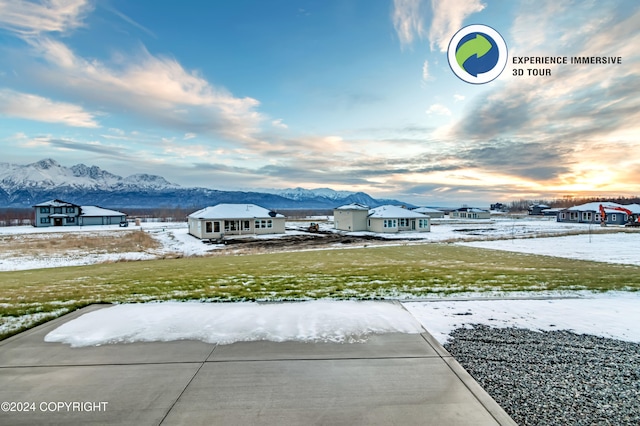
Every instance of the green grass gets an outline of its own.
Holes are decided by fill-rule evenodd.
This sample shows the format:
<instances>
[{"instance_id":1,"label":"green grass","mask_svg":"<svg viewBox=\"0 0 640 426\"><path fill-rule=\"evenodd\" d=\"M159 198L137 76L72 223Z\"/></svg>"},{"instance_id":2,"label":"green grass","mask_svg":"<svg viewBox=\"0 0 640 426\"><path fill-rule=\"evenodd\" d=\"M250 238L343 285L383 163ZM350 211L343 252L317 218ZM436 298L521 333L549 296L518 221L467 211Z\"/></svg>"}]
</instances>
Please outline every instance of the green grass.
<instances>
[{"instance_id":1,"label":"green grass","mask_svg":"<svg viewBox=\"0 0 640 426\"><path fill-rule=\"evenodd\" d=\"M563 259L441 244L418 245L342 250L327 250L238 256L224 256L129 262L0 273L0 324L10 318L29 314L68 311L93 303L130 302L173 300L243 301L254 300L295 300L325 298L359 298L363 299L424 297L467 292L502 291L583 290L640 290L640 267ZM0 336L5 337L17 329Z\"/></svg>"}]
</instances>

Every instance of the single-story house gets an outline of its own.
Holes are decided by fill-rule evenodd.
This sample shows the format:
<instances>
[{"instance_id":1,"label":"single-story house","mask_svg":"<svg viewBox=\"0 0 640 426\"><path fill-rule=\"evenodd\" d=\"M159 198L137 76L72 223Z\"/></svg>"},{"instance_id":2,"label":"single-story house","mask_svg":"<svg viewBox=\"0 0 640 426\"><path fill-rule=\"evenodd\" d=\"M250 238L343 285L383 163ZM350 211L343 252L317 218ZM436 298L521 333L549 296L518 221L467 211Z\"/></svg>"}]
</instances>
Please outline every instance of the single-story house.
<instances>
[{"instance_id":1,"label":"single-story house","mask_svg":"<svg viewBox=\"0 0 640 426\"><path fill-rule=\"evenodd\" d=\"M489 211L483 209L468 207L464 207L452 210L449 214L450 218L475 219L490 219L491 216Z\"/></svg>"},{"instance_id":2,"label":"single-story house","mask_svg":"<svg viewBox=\"0 0 640 426\"><path fill-rule=\"evenodd\" d=\"M334 225L336 229L348 231L367 231L367 218L370 210L368 206L356 203L352 203L334 209Z\"/></svg>"},{"instance_id":3,"label":"single-story house","mask_svg":"<svg viewBox=\"0 0 640 426\"><path fill-rule=\"evenodd\" d=\"M636 220L640 212L640 206L636 205L623 205L612 202L591 202L561 210L557 216L557 222L584 223L601 224L600 204L602 205L606 214L606 224L615 225L623 225L630 221L630 219ZM632 211L631 219L625 211L617 210L621 208Z\"/></svg>"},{"instance_id":4,"label":"single-story house","mask_svg":"<svg viewBox=\"0 0 640 426\"><path fill-rule=\"evenodd\" d=\"M95 206L82 206L57 199L34 205L35 213L35 217L34 226L39 227L62 226L103 225L116 224L126 221L126 214L118 211L106 209Z\"/></svg>"},{"instance_id":5,"label":"single-story house","mask_svg":"<svg viewBox=\"0 0 640 426\"><path fill-rule=\"evenodd\" d=\"M413 211L422 214L431 218L444 218L444 212L440 210L435 209L426 207L419 207L411 210Z\"/></svg>"},{"instance_id":6,"label":"single-story house","mask_svg":"<svg viewBox=\"0 0 640 426\"><path fill-rule=\"evenodd\" d=\"M334 210L334 222L336 229L347 231L368 231L382 233L395 233L401 231L426 232L430 231L430 218L420 213L415 212L402 207L390 205L385 205L372 209L359 204L352 204L339 207Z\"/></svg>"},{"instance_id":7,"label":"single-story house","mask_svg":"<svg viewBox=\"0 0 640 426\"><path fill-rule=\"evenodd\" d=\"M219 239L229 235L270 234L285 234L285 216L253 204L227 204L223 203L196 211L188 216L188 222L189 234L201 239Z\"/></svg>"},{"instance_id":8,"label":"single-story house","mask_svg":"<svg viewBox=\"0 0 640 426\"><path fill-rule=\"evenodd\" d=\"M533 204L535 205L530 205L528 208L528 214L531 215L543 215L543 211L551 208L550 207L550 206L543 204Z\"/></svg>"}]
</instances>

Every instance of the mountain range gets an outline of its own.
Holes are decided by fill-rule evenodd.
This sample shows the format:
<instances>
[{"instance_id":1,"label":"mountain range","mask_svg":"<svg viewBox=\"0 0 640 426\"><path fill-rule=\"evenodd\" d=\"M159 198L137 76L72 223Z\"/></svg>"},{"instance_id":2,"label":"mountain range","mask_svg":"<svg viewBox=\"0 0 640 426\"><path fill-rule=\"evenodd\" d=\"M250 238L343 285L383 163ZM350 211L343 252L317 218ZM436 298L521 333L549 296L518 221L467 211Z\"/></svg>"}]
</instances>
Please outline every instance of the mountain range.
<instances>
[{"instance_id":1,"label":"mountain range","mask_svg":"<svg viewBox=\"0 0 640 426\"><path fill-rule=\"evenodd\" d=\"M188 188L170 182L161 176L145 174L136 174L126 177L118 176L98 167L79 164L69 167L63 166L53 159L45 159L34 163L23 165L0 163L0 207L24 208L53 199L59 199L81 205L96 205L109 208L157 208L162 207L199 208L220 203L254 203L270 209L331 209L344 204L359 203L374 207L384 204L411 205L396 200L376 199L362 192L335 191L329 188L309 189L297 188L278 190L263 189L250 192L238 191L222 191L214 189L198 187Z\"/></svg>"}]
</instances>

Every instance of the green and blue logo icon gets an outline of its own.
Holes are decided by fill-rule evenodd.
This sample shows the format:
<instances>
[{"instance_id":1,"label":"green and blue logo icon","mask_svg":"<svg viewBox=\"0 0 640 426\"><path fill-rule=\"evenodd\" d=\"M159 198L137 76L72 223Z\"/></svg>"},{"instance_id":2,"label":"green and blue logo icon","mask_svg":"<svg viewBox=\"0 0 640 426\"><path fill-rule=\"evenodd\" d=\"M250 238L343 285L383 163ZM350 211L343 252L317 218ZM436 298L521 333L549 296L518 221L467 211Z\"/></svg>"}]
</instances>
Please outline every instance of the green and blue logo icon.
<instances>
[{"instance_id":1,"label":"green and blue logo icon","mask_svg":"<svg viewBox=\"0 0 640 426\"><path fill-rule=\"evenodd\" d=\"M475 24L463 28L454 35L449 44L448 51L448 61L453 72L463 81L473 84L482 84L490 82L499 76L505 68L508 58L507 46L501 35L494 29L485 25Z\"/></svg>"}]
</instances>

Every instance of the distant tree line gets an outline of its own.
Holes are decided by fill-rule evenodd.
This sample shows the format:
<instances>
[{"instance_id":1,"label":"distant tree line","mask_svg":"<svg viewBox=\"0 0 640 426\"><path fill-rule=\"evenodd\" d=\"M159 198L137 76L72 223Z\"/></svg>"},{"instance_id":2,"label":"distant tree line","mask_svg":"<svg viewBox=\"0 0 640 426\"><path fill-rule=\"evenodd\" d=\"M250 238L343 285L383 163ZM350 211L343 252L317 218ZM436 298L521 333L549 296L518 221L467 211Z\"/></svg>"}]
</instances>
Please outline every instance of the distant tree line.
<instances>
[{"instance_id":1,"label":"distant tree line","mask_svg":"<svg viewBox=\"0 0 640 426\"><path fill-rule=\"evenodd\" d=\"M620 204L631 204L640 203L640 196L624 197L626 196L610 197L583 197L563 196L565 197L554 199L522 199L510 202L507 209L511 212L522 212L527 211L530 205L541 204L547 205L551 208L566 208L582 204L593 202L614 202Z\"/></svg>"}]
</instances>

